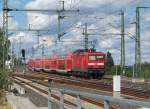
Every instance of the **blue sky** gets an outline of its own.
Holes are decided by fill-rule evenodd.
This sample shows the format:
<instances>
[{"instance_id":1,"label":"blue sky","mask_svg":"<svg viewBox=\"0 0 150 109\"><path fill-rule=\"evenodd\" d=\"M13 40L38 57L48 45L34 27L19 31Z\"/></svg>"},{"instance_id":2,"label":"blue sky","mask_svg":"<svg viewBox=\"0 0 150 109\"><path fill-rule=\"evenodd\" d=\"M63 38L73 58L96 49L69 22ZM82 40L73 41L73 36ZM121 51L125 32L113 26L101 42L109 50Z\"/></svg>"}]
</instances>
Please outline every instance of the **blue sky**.
<instances>
[{"instance_id":1,"label":"blue sky","mask_svg":"<svg viewBox=\"0 0 150 109\"><path fill-rule=\"evenodd\" d=\"M150 6L150 0L65 0L65 9L80 9L80 13L68 14L64 13L64 15L68 17L61 22L61 31L67 30L67 34L60 40L68 41L64 43L58 42L57 45L54 43L57 39L57 14L43 13L19 12L11 12L8 14L14 17L9 18L9 29L27 28L30 23L32 29L49 29L49 32L44 32L40 33L41 35L40 40L40 44L44 43L46 45L46 49L45 53L47 56L51 55L55 52L61 54L81 48L83 48L83 43L74 43L73 41L79 40L83 41L84 37L81 30L76 28L77 26L81 28L86 21L88 24L88 28L93 29L97 29L93 32L100 33L120 33L120 16L119 14L121 9L125 11L125 26L126 26L125 30L129 35L126 36L126 63L132 65L134 62L134 40L129 38L130 34L135 35L135 25L130 24L135 21L135 7L139 5L140 6ZM120 36L108 36L96 35L94 36L89 36L89 40L94 41L92 40L97 40L96 47L98 51L105 51L103 52L111 51L116 63L120 63ZM150 9L143 9L139 12L141 12L141 42L142 62L146 61L150 62L150 56L149 58L150 52L149 48L150 46L150 35L149 37L150 31L149 32L150 26L149 27L150 22ZM57 9L60 7L59 0L9 0L9 7L12 8L27 9L25 8L36 9ZM18 52L18 41L20 36L22 36L22 48L25 48L28 54L29 59L31 55L31 48L35 46L36 52L36 56L41 56L41 48L36 48L37 44L37 32L13 32L14 34L9 37L15 46L16 55ZM44 42L41 40L45 39L48 41ZM1 1L0 3L0 8L2 8ZM72 27L71 30L67 28ZM2 21L2 17L1 17L0 21ZM89 31L92 32L94 31ZM2 11L1 14L2 15Z\"/></svg>"}]
</instances>

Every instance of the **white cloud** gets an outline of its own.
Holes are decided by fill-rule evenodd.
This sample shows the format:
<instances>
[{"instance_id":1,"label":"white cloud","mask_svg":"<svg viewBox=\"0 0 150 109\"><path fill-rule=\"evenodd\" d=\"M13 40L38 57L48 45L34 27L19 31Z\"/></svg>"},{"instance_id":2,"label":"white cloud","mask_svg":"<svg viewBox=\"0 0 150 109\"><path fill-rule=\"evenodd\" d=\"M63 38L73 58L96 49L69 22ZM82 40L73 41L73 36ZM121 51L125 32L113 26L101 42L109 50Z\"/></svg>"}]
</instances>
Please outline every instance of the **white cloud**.
<instances>
[{"instance_id":1,"label":"white cloud","mask_svg":"<svg viewBox=\"0 0 150 109\"><path fill-rule=\"evenodd\" d=\"M45 37L40 37L39 45L42 46L43 45L47 47L52 46L54 43L54 38L53 40L52 36L43 36Z\"/></svg>"},{"instance_id":2,"label":"white cloud","mask_svg":"<svg viewBox=\"0 0 150 109\"><path fill-rule=\"evenodd\" d=\"M81 2L81 6L82 6L90 8L95 7L106 4L110 2L110 0L104 0L106 1L102 0L82 0Z\"/></svg>"},{"instance_id":3,"label":"white cloud","mask_svg":"<svg viewBox=\"0 0 150 109\"><path fill-rule=\"evenodd\" d=\"M26 8L31 9L40 9L38 8L43 9L52 9L56 8L57 4L57 0L36 0L29 2L26 6ZM52 4L53 4L53 5L52 6Z\"/></svg>"},{"instance_id":4,"label":"white cloud","mask_svg":"<svg viewBox=\"0 0 150 109\"><path fill-rule=\"evenodd\" d=\"M113 44L112 40L111 39L107 39L107 40L104 41L104 40L99 43L99 46L102 48L112 48Z\"/></svg>"},{"instance_id":5,"label":"white cloud","mask_svg":"<svg viewBox=\"0 0 150 109\"><path fill-rule=\"evenodd\" d=\"M35 0L30 2L26 5L26 9L27 8L31 9L29 8L34 9L40 9L38 8L43 9L55 9L53 10L58 9L62 9L62 2L61 2L58 0ZM71 6L73 1L71 1L73 0L64 0L65 4L64 3L65 9L71 8L69 7ZM74 1L75 3L77 0Z\"/></svg>"},{"instance_id":6,"label":"white cloud","mask_svg":"<svg viewBox=\"0 0 150 109\"><path fill-rule=\"evenodd\" d=\"M8 23L9 26L8 29L17 29L19 25L17 21L15 20L12 19L14 18L9 18Z\"/></svg>"},{"instance_id":7,"label":"white cloud","mask_svg":"<svg viewBox=\"0 0 150 109\"><path fill-rule=\"evenodd\" d=\"M135 0L122 0L124 1L120 0L116 1L117 0L64 0L65 2L65 8L67 9L73 6L75 7L79 5L82 7L91 8L95 8L99 7L103 5L113 5L119 7L124 6L128 4L133 1ZM31 8L38 9L36 8L49 9L59 9L60 6L61 8L59 0L35 0L30 2L29 2L26 7L27 8Z\"/></svg>"},{"instance_id":8,"label":"white cloud","mask_svg":"<svg viewBox=\"0 0 150 109\"><path fill-rule=\"evenodd\" d=\"M144 14L144 18L145 22L150 22L150 13L148 12Z\"/></svg>"},{"instance_id":9,"label":"white cloud","mask_svg":"<svg viewBox=\"0 0 150 109\"><path fill-rule=\"evenodd\" d=\"M31 28L34 29L41 29L50 28L50 25L52 25L56 24L57 20L56 21L57 16L55 15L52 16L40 13L29 13L27 14L28 16L28 24L31 24Z\"/></svg>"},{"instance_id":10,"label":"white cloud","mask_svg":"<svg viewBox=\"0 0 150 109\"><path fill-rule=\"evenodd\" d=\"M27 12L28 20L28 24L32 24L33 26L31 27L38 29L49 28L52 24L52 26L56 25L58 21L57 20L57 14L59 13L50 13L34 12ZM59 10L62 5L60 1L58 0L36 0L29 2L25 7L28 9L44 9L55 10ZM65 9L71 8L70 7L70 5L72 0L65 0Z\"/></svg>"},{"instance_id":11,"label":"white cloud","mask_svg":"<svg viewBox=\"0 0 150 109\"><path fill-rule=\"evenodd\" d=\"M150 31L147 30L143 32L145 33L142 35L141 36L141 40L143 40L150 41Z\"/></svg>"},{"instance_id":12,"label":"white cloud","mask_svg":"<svg viewBox=\"0 0 150 109\"><path fill-rule=\"evenodd\" d=\"M9 0L9 2L8 3L10 4L8 4L9 8L17 8L21 5L21 1L19 0Z\"/></svg>"},{"instance_id":13,"label":"white cloud","mask_svg":"<svg viewBox=\"0 0 150 109\"><path fill-rule=\"evenodd\" d=\"M31 28L34 29L41 29L50 28L51 25L56 25L57 21L57 16L55 12L55 14L53 13L55 15L52 15L49 13L33 12L27 12L28 24L31 24ZM58 5L58 1L56 0L35 0L30 2L26 5L27 10L28 9L49 9L56 10Z\"/></svg>"},{"instance_id":14,"label":"white cloud","mask_svg":"<svg viewBox=\"0 0 150 109\"><path fill-rule=\"evenodd\" d=\"M125 6L131 2L135 1L133 0L116 0L118 1L114 0L82 0L80 4L82 4L80 6L91 8L96 8L101 6L106 5L110 6L111 5L115 7L120 7Z\"/></svg>"},{"instance_id":15,"label":"white cloud","mask_svg":"<svg viewBox=\"0 0 150 109\"><path fill-rule=\"evenodd\" d=\"M109 14L105 13L106 11L110 11L110 12L114 10L122 9L125 7L130 9L129 4L134 3L135 3L135 0L86 0L65 0L65 8L69 9L71 2L72 1L76 4L73 6L78 6L79 3L80 7L80 8L85 9L88 11L93 11L91 13L96 16L104 17L105 19L101 20L99 19L95 21L95 19L91 19L89 20L88 21L86 17L79 19L81 20L77 23L77 27L78 26L84 25L82 24L87 21L94 23L88 26L88 28L93 28L100 29L96 32L101 33L120 33L120 27L117 25L120 24L120 14L119 16L117 11L114 15L107 15ZM74 42L72 41L80 41L78 40L84 41L84 37L81 30L73 30L61 39L69 42L60 43L59 42L57 46L54 46L54 36L49 35L43 36L40 39L40 46L43 42L42 43L43 38L46 40L46 42L44 42L47 46L51 46L52 50L60 50L63 52L65 52L70 49L81 48L81 45ZM120 51L116 49L120 49L120 39L119 41L120 36L113 36L97 35L95 36L89 36L89 41L96 39L97 41L97 48L100 50L108 51L108 50L113 53L112 54L117 62L118 64L120 61ZM43 13L27 12L27 25L30 24L32 29L43 29L50 28L50 26L55 28L56 30L57 19L57 15L51 15L47 13ZM34 0L26 4L25 8L33 9L58 9L59 0ZM145 41L141 44L143 61L147 59L146 58L150 59L148 56L150 52L148 48L149 46L149 41L148 43L150 33L143 31L141 35L141 40L147 40L145 43ZM133 50L135 45L133 42L134 40L129 39L131 38L126 38L126 57L128 64L130 64L134 62L134 50ZM33 43L37 43L37 39L36 35L35 38L32 33L26 33L23 32L16 34L9 38L12 40L14 39L14 40L17 44L19 39L19 36L25 36L23 40L24 44L29 42ZM135 34L135 25L132 25L127 28L126 27L126 31L130 33ZM18 27L18 23L13 21L13 19L10 19L10 28L16 28ZM148 22L150 21L149 19L150 15L148 12L144 16L144 20ZM20 0L15 0L14 7L16 6L20 6L19 2L18 1ZM133 13L131 12L127 12L126 19L128 16L135 17L135 15L130 15ZM115 25L113 26L118 26L117 29L110 26L110 24ZM99 13L100 9L101 10L103 9L105 10L104 13ZM77 17L72 18L76 20ZM88 13L84 13L82 14L86 14ZM51 34L55 34L57 33L53 33ZM94 31L89 31L92 32ZM75 44L77 45L72 45Z\"/></svg>"},{"instance_id":16,"label":"white cloud","mask_svg":"<svg viewBox=\"0 0 150 109\"><path fill-rule=\"evenodd\" d=\"M20 41L23 43L32 43L36 42L35 37L35 35L33 38L33 34L30 33L20 32L16 34L13 34L13 35L9 37L9 40L13 43L20 43Z\"/></svg>"}]
</instances>

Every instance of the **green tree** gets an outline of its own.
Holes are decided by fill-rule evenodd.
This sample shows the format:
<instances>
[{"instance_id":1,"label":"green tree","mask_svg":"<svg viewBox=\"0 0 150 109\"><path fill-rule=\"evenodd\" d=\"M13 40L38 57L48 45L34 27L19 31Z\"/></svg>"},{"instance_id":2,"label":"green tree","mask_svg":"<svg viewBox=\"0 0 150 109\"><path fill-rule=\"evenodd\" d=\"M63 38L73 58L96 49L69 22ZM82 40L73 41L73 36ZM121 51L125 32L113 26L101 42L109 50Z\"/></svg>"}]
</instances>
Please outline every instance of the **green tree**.
<instances>
[{"instance_id":1,"label":"green tree","mask_svg":"<svg viewBox=\"0 0 150 109\"><path fill-rule=\"evenodd\" d=\"M114 66L114 61L110 52L107 52L106 59L106 63L107 67L112 68L110 67Z\"/></svg>"},{"instance_id":2,"label":"green tree","mask_svg":"<svg viewBox=\"0 0 150 109\"><path fill-rule=\"evenodd\" d=\"M141 64L141 68L142 68L140 75L137 76L140 78L150 79L150 63L146 62L145 62ZM121 74L121 67L119 64L118 66L116 65L112 67L108 70L107 69L107 74L114 75L116 71L116 66L117 68L118 74ZM133 75L133 66L128 66L127 65L126 70L125 76L130 77L134 76Z\"/></svg>"},{"instance_id":3,"label":"green tree","mask_svg":"<svg viewBox=\"0 0 150 109\"><path fill-rule=\"evenodd\" d=\"M3 89L5 89L7 86L7 81L8 73L6 69L4 70L2 70L3 64L6 64L4 63L3 62L3 58L4 60L5 62L8 56L8 49L10 45L10 41L8 40L6 40L6 37L4 41L4 34L2 33L4 33L2 29L0 29L0 90ZM3 57L3 50L4 52L5 55ZM4 42L5 40L5 44ZM3 48L4 46L4 50Z\"/></svg>"},{"instance_id":4,"label":"green tree","mask_svg":"<svg viewBox=\"0 0 150 109\"><path fill-rule=\"evenodd\" d=\"M112 56L110 52L108 51L106 55L106 70L107 74L112 74L111 71L115 69L113 69L114 63L114 61Z\"/></svg>"},{"instance_id":5,"label":"green tree","mask_svg":"<svg viewBox=\"0 0 150 109\"><path fill-rule=\"evenodd\" d=\"M10 42L8 39L7 41L5 37L5 44L4 41L4 31L3 33L2 29L0 29L0 67L1 69L3 65L3 57L4 59L5 62L8 56L8 60L9 58L8 54L10 43ZM3 55L3 45L4 47L4 55L5 53L4 58Z\"/></svg>"},{"instance_id":6,"label":"green tree","mask_svg":"<svg viewBox=\"0 0 150 109\"><path fill-rule=\"evenodd\" d=\"M8 80L7 79L8 75L7 71L4 71L0 70L0 91L2 89L6 89L7 87Z\"/></svg>"}]
</instances>

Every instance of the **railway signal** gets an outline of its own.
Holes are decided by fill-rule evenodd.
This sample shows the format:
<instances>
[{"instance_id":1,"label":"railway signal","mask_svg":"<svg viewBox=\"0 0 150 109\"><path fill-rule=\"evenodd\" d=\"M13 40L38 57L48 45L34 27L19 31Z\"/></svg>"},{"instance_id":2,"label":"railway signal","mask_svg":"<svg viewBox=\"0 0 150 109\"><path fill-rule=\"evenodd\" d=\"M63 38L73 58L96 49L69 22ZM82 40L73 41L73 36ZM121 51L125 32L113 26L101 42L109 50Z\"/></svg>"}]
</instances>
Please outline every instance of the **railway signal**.
<instances>
[{"instance_id":1,"label":"railway signal","mask_svg":"<svg viewBox=\"0 0 150 109\"><path fill-rule=\"evenodd\" d=\"M25 49L22 49L21 51L23 60L25 60Z\"/></svg>"}]
</instances>

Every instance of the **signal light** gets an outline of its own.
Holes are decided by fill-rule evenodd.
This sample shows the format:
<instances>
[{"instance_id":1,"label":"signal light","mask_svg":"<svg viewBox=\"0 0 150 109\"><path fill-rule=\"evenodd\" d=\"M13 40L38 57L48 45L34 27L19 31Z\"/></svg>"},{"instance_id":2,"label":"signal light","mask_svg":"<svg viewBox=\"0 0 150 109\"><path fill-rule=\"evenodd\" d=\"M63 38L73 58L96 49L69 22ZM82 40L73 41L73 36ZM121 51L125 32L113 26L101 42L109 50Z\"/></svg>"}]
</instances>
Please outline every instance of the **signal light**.
<instances>
[{"instance_id":1,"label":"signal light","mask_svg":"<svg viewBox=\"0 0 150 109\"><path fill-rule=\"evenodd\" d=\"M21 50L22 56L25 60L25 49L23 49Z\"/></svg>"}]
</instances>

